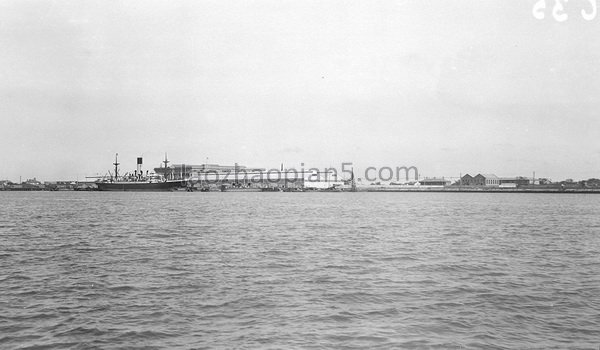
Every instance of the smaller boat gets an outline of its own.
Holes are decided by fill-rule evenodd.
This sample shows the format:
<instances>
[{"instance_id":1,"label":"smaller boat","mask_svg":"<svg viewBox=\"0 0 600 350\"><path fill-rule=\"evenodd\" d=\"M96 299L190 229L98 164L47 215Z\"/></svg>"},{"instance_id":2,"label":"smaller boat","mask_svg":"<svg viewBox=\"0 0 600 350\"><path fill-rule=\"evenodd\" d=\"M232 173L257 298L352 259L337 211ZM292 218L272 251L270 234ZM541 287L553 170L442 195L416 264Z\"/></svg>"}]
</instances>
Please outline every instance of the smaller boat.
<instances>
[{"instance_id":1,"label":"smaller boat","mask_svg":"<svg viewBox=\"0 0 600 350\"><path fill-rule=\"evenodd\" d=\"M261 192L262 188L258 187L254 187L247 185L238 184L228 185L222 184L220 187L220 191L223 192Z\"/></svg>"}]
</instances>

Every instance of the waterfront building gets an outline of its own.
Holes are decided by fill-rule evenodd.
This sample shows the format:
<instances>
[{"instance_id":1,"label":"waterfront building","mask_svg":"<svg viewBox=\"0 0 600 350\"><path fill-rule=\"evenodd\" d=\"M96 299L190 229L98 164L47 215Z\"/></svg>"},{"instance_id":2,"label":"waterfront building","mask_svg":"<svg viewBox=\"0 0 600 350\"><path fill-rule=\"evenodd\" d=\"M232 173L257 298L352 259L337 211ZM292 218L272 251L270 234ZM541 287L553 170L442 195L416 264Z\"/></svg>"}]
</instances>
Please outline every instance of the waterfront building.
<instances>
[{"instance_id":1,"label":"waterfront building","mask_svg":"<svg viewBox=\"0 0 600 350\"><path fill-rule=\"evenodd\" d=\"M304 189L324 190L329 189L345 189L350 187L345 181L338 179L337 171L330 169L325 171L313 171L309 173L303 174Z\"/></svg>"},{"instance_id":2,"label":"waterfront building","mask_svg":"<svg viewBox=\"0 0 600 350\"><path fill-rule=\"evenodd\" d=\"M494 174L482 174L480 173L475 176L471 176L468 174L464 175L459 182L455 183L455 185L471 186L488 187L498 187L507 188L523 186L527 186L533 184L532 179L525 177L520 176L512 177L499 177Z\"/></svg>"},{"instance_id":3,"label":"waterfront building","mask_svg":"<svg viewBox=\"0 0 600 350\"><path fill-rule=\"evenodd\" d=\"M457 184L459 185L466 186L473 186L474 184L474 177L468 174L464 174L466 175L463 175Z\"/></svg>"},{"instance_id":4,"label":"waterfront building","mask_svg":"<svg viewBox=\"0 0 600 350\"><path fill-rule=\"evenodd\" d=\"M500 178L493 174L484 174L478 173L477 175L473 176L466 174L457 182L456 181L455 185L469 186L500 186Z\"/></svg>"},{"instance_id":5,"label":"waterfront building","mask_svg":"<svg viewBox=\"0 0 600 350\"><path fill-rule=\"evenodd\" d=\"M344 180L339 178L336 169L328 169L324 171L300 171L292 169L270 169L251 167L237 164L233 165L205 164L196 165L190 164L174 164L153 169L155 173L169 179L181 180L187 180L190 187L206 190L251 189L255 188L266 189L314 189L319 190L344 188L350 186Z\"/></svg>"},{"instance_id":6,"label":"waterfront building","mask_svg":"<svg viewBox=\"0 0 600 350\"><path fill-rule=\"evenodd\" d=\"M205 189L219 189L223 190L234 189L251 189L255 188L262 189L286 189L302 189L305 181L305 174L294 170L285 170L258 168L252 168L241 165L223 166L216 164L189 165L179 164L175 164L165 170L165 168L156 168L155 172L177 179L181 178L187 180L194 188Z\"/></svg>"},{"instance_id":7,"label":"waterfront building","mask_svg":"<svg viewBox=\"0 0 600 350\"><path fill-rule=\"evenodd\" d=\"M508 183L509 184L514 184L515 187L522 186L526 186L531 184L533 182L528 178L520 176L516 176L518 177L502 177L498 180L500 180L500 185L505 185L502 187L506 187Z\"/></svg>"},{"instance_id":8,"label":"waterfront building","mask_svg":"<svg viewBox=\"0 0 600 350\"><path fill-rule=\"evenodd\" d=\"M45 188L49 190L54 190L58 191L63 190L71 190L74 188L75 182L71 181L45 181L44 184Z\"/></svg>"},{"instance_id":9,"label":"waterfront building","mask_svg":"<svg viewBox=\"0 0 600 350\"><path fill-rule=\"evenodd\" d=\"M196 176L200 176L203 174L216 174L220 175L237 173L241 174L251 172L265 171L265 168L249 168L243 165L239 165L237 164L229 166L230 165L208 164L195 165L187 164L174 164L170 166L154 168L154 172L167 178L178 179L187 179Z\"/></svg>"},{"instance_id":10,"label":"waterfront building","mask_svg":"<svg viewBox=\"0 0 600 350\"><path fill-rule=\"evenodd\" d=\"M474 177L476 183L481 186L499 186L500 182L499 177L494 174L479 174Z\"/></svg>"},{"instance_id":11,"label":"waterfront building","mask_svg":"<svg viewBox=\"0 0 600 350\"><path fill-rule=\"evenodd\" d=\"M435 178L427 178L419 180L419 184L422 186L449 186L451 182L450 180L447 180L443 178L439 178L433 177Z\"/></svg>"},{"instance_id":12,"label":"waterfront building","mask_svg":"<svg viewBox=\"0 0 600 350\"><path fill-rule=\"evenodd\" d=\"M0 189L4 190L19 191L37 191L45 189L43 184L35 178L31 179L27 179L26 181L19 183L14 183L10 181L6 180L4 181L0 181Z\"/></svg>"}]
</instances>

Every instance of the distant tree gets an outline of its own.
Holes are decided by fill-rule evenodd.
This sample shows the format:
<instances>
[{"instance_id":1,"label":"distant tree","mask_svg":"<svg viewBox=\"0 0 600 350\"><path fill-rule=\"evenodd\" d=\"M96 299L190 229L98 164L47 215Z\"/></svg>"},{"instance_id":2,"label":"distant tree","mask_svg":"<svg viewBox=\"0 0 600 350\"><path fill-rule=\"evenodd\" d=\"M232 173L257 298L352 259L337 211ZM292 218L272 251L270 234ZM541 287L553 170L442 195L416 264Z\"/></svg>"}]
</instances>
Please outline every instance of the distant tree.
<instances>
[{"instance_id":1,"label":"distant tree","mask_svg":"<svg viewBox=\"0 0 600 350\"><path fill-rule=\"evenodd\" d=\"M540 185L547 185L552 183L551 179L547 178L541 178L538 180Z\"/></svg>"},{"instance_id":2,"label":"distant tree","mask_svg":"<svg viewBox=\"0 0 600 350\"><path fill-rule=\"evenodd\" d=\"M600 187L600 179L595 178L591 178L587 180L587 186L590 187Z\"/></svg>"}]
</instances>

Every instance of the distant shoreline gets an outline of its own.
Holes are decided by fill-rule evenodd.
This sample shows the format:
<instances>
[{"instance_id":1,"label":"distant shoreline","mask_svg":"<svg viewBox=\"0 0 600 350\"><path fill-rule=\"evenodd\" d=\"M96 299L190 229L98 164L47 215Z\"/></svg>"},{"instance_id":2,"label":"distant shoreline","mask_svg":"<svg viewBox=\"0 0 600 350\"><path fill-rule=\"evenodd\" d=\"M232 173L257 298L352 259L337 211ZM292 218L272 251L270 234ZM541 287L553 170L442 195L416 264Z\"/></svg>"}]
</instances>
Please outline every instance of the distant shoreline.
<instances>
[{"instance_id":1,"label":"distant shoreline","mask_svg":"<svg viewBox=\"0 0 600 350\"><path fill-rule=\"evenodd\" d=\"M505 189L483 188L455 188L451 187L447 188L358 188L354 191L346 189L342 190L314 190L292 191L281 191L284 192L307 193L345 193L352 192L363 193L367 192L372 193L376 193L380 192L385 193L519 193L554 194L600 194L600 189ZM182 191L110 191L86 190L60 190L56 191L36 189L0 189L0 192L184 192ZM224 193L233 192L247 192L245 191L223 191ZM271 193L280 191L261 191ZM219 193L220 191L209 191L207 192ZM188 192L204 192L196 190ZM250 192L262 192L260 191L247 191Z\"/></svg>"},{"instance_id":2,"label":"distant shoreline","mask_svg":"<svg viewBox=\"0 0 600 350\"><path fill-rule=\"evenodd\" d=\"M443 192L450 193L555 193L559 194L566 193L584 194L588 193L593 194L600 194L600 189L563 189L565 190L557 189L485 189L487 188L475 189L471 188L467 189L450 188L438 189L390 189L387 188L383 189L359 189L358 192L435 192L439 193Z\"/></svg>"}]
</instances>

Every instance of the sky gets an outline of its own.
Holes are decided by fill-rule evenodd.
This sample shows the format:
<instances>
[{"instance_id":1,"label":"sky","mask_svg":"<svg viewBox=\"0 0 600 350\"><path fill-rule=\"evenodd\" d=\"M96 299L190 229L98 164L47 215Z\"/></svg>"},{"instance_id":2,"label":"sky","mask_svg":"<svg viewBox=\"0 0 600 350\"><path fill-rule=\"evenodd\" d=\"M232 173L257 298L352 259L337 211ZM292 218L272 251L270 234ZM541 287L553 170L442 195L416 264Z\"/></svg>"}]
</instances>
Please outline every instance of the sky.
<instances>
[{"instance_id":1,"label":"sky","mask_svg":"<svg viewBox=\"0 0 600 350\"><path fill-rule=\"evenodd\" d=\"M288 167L340 167L342 162L352 162L356 168L416 166L422 176L457 177L461 174L493 173L499 176L538 176L555 180L600 178L600 71L600 15L588 21L582 18L581 10L591 14L593 0L570 0L557 15L567 14L569 19L559 22L553 15L554 1L547 1L544 20L534 18L533 7L539 0L414 0L378 1L332 0L72 1L2 0L0 6L0 179L78 180L108 173L118 152L122 171L136 169L136 157L143 156L146 170L159 166L166 152L173 163L200 164L207 162L269 168Z\"/></svg>"}]
</instances>

